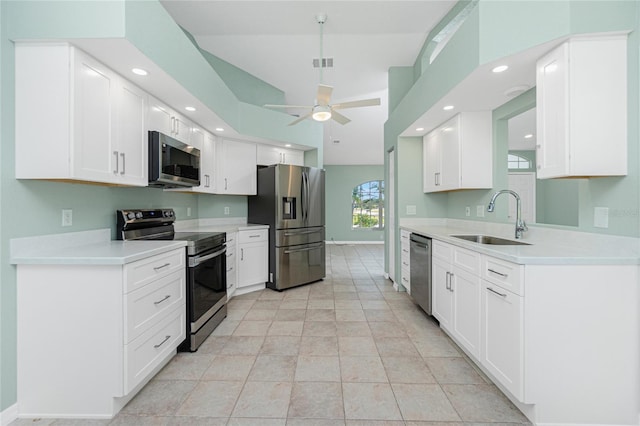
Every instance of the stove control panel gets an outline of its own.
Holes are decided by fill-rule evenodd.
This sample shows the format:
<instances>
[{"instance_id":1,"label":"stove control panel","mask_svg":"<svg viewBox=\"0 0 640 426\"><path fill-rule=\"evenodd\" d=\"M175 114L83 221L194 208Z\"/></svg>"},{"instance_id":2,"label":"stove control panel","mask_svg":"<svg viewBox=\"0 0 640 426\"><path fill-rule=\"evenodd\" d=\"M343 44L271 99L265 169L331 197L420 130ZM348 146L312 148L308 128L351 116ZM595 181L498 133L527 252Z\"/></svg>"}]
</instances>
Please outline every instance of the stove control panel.
<instances>
[{"instance_id":1,"label":"stove control panel","mask_svg":"<svg viewBox=\"0 0 640 426\"><path fill-rule=\"evenodd\" d=\"M118 225L123 225L121 226L130 225L136 223L152 223L163 224L175 222L175 213L173 209L132 209L130 210L117 210L117 219Z\"/></svg>"}]
</instances>

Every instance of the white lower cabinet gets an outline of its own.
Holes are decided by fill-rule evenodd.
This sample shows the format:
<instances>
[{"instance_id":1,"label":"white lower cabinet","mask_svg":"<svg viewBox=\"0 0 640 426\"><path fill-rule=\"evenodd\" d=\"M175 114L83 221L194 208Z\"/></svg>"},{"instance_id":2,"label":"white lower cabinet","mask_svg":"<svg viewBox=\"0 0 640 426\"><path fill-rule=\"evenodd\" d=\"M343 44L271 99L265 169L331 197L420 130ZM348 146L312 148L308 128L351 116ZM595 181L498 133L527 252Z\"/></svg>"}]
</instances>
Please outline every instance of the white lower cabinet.
<instances>
[{"instance_id":1,"label":"white lower cabinet","mask_svg":"<svg viewBox=\"0 0 640 426\"><path fill-rule=\"evenodd\" d=\"M17 306L18 356L18 407L20 417L45 417L112 418L176 352L176 348L185 338L186 311L185 296L186 285L185 250L181 248L124 265L63 265L21 264L17 266L18 284Z\"/></svg>"},{"instance_id":2,"label":"white lower cabinet","mask_svg":"<svg viewBox=\"0 0 640 426\"><path fill-rule=\"evenodd\" d=\"M234 296L237 286L237 258L236 254L237 250L237 232L226 232L226 246L227 250L226 255L226 268L227 290L227 295L228 299Z\"/></svg>"},{"instance_id":3,"label":"white lower cabinet","mask_svg":"<svg viewBox=\"0 0 640 426\"><path fill-rule=\"evenodd\" d=\"M432 271L433 314L440 321L441 327L448 331L451 336L471 354L479 356L480 348L480 254L434 240L433 247Z\"/></svg>"},{"instance_id":4,"label":"white lower cabinet","mask_svg":"<svg viewBox=\"0 0 640 426\"><path fill-rule=\"evenodd\" d=\"M401 258L401 283L408 293L411 294L410 277L410 232L401 228L400 236Z\"/></svg>"},{"instance_id":5,"label":"white lower cabinet","mask_svg":"<svg viewBox=\"0 0 640 426\"><path fill-rule=\"evenodd\" d=\"M523 400L523 373L524 353L523 349L524 307L523 297L516 294L488 281L482 280L482 334L483 338L480 362L491 374L499 380L501 384L519 400Z\"/></svg>"},{"instance_id":6,"label":"white lower cabinet","mask_svg":"<svg viewBox=\"0 0 640 426\"><path fill-rule=\"evenodd\" d=\"M237 259L238 271L237 291L239 294L254 290L258 287L263 288L268 279L268 229L259 229L255 230L242 230L238 231L238 242L236 255Z\"/></svg>"}]
</instances>

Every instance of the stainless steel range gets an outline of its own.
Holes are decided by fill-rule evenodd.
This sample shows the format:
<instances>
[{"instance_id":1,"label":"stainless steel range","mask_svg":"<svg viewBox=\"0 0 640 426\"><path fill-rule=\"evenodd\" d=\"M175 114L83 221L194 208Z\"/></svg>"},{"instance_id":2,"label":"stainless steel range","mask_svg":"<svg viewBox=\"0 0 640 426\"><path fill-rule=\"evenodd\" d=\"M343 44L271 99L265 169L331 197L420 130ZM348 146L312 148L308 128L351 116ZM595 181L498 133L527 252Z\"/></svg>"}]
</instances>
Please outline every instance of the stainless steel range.
<instances>
[{"instance_id":1,"label":"stainless steel range","mask_svg":"<svg viewBox=\"0 0 640 426\"><path fill-rule=\"evenodd\" d=\"M187 308L186 340L180 345L179 350L194 352L227 315L226 276L226 234L222 232L207 233L201 232L174 232L175 212L171 209L130 209L132 210L117 210L117 238L121 240L186 240L187 272L186 282Z\"/></svg>"}]
</instances>

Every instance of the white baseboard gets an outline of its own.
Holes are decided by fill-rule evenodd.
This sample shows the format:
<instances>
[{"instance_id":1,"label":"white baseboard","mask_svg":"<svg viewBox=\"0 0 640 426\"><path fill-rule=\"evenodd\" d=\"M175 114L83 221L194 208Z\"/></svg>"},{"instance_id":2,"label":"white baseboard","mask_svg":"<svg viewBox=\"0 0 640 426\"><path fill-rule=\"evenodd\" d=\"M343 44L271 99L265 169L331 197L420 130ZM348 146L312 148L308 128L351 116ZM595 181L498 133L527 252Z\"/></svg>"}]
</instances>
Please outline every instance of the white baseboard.
<instances>
[{"instance_id":1,"label":"white baseboard","mask_svg":"<svg viewBox=\"0 0 640 426\"><path fill-rule=\"evenodd\" d=\"M328 245L332 244L337 245L367 245L380 244L384 244L384 241L331 241L327 240L324 242Z\"/></svg>"},{"instance_id":2,"label":"white baseboard","mask_svg":"<svg viewBox=\"0 0 640 426\"><path fill-rule=\"evenodd\" d=\"M18 408L17 403L10 406L1 412L0 413L0 426L6 426L18 419Z\"/></svg>"}]
</instances>

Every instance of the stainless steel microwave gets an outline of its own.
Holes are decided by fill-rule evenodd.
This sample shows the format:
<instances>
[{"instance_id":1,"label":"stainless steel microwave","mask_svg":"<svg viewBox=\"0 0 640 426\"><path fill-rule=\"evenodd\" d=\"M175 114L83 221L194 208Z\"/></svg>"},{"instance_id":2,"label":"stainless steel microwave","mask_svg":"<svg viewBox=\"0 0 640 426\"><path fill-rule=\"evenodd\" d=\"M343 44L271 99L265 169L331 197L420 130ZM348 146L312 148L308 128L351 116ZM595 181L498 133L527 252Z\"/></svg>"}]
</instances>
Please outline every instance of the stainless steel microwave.
<instances>
[{"instance_id":1,"label":"stainless steel microwave","mask_svg":"<svg viewBox=\"0 0 640 426\"><path fill-rule=\"evenodd\" d=\"M149 186L165 188L192 187L200 185L200 150L179 141L165 134L155 131L149 131Z\"/></svg>"}]
</instances>

